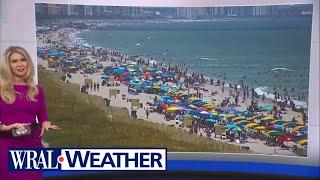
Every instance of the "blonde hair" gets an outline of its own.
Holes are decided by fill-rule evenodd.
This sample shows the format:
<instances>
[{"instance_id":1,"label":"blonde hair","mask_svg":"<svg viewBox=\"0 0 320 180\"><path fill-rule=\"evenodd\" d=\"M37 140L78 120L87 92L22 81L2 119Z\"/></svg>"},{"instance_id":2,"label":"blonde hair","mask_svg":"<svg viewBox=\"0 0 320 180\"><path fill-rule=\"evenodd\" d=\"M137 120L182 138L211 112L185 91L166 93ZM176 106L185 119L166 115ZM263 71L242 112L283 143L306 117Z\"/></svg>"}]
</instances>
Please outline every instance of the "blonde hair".
<instances>
[{"instance_id":1,"label":"blonde hair","mask_svg":"<svg viewBox=\"0 0 320 180\"><path fill-rule=\"evenodd\" d=\"M33 78L34 74L34 67L31 58L29 54L24 48L17 46L12 46L8 48L7 48L4 53L2 59L0 63L0 98L8 104L13 104L15 101L17 92L14 92L13 85L13 75L10 66L10 58L13 53L17 53L23 56L27 61L28 65L28 69L26 74L24 78L24 80L28 86L28 90L26 99L30 101L36 101L35 97L39 92Z\"/></svg>"}]
</instances>

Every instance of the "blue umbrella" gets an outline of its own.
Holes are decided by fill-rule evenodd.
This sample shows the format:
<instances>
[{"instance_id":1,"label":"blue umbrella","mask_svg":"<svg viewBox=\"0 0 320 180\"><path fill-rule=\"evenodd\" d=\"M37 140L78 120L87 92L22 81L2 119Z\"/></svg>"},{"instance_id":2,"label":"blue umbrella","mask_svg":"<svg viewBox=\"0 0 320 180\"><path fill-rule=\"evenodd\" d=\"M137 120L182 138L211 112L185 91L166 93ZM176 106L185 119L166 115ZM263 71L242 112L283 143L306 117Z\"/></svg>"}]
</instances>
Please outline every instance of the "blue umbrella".
<instances>
[{"instance_id":1,"label":"blue umbrella","mask_svg":"<svg viewBox=\"0 0 320 180\"><path fill-rule=\"evenodd\" d=\"M230 130L236 127L239 127L234 124L228 123L227 126L228 130Z\"/></svg>"},{"instance_id":2,"label":"blue umbrella","mask_svg":"<svg viewBox=\"0 0 320 180\"><path fill-rule=\"evenodd\" d=\"M213 124L217 123L217 120L213 119L205 119L206 122L213 123Z\"/></svg>"},{"instance_id":3,"label":"blue umbrella","mask_svg":"<svg viewBox=\"0 0 320 180\"><path fill-rule=\"evenodd\" d=\"M237 110L234 108L229 108L226 110L230 113L235 114L237 113Z\"/></svg>"},{"instance_id":4,"label":"blue umbrella","mask_svg":"<svg viewBox=\"0 0 320 180\"><path fill-rule=\"evenodd\" d=\"M188 103L186 102L178 102L177 104L178 106L187 107L188 105Z\"/></svg>"},{"instance_id":5,"label":"blue umbrella","mask_svg":"<svg viewBox=\"0 0 320 180\"><path fill-rule=\"evenodd\" d=\"M171 96L165 95L161 97L163 98L161 99L167 99L165 100L171 99Z\"/></svg>"},{"instance_id":6,"label":"blue umbrella","mask_svg":"<svg viewBox=\"0 0 320 180\"><path fill-rule=\"evenodd\" d=\"M204 116L204 119L213 119L215 118L211 115L213 114L208 113L210 114L206 114L202 115Z\"/></svg>"},{"instance_id":7,"label":"blue umbrella","mask_svg":"<svg viewBox=\"0 0 320 180\"><path fill-rule=\"evenodd\" d=\"M298 130L302 132L307 132L308 131L308 127L306 126L303 127Z\"/></svg>"}]
</instances>

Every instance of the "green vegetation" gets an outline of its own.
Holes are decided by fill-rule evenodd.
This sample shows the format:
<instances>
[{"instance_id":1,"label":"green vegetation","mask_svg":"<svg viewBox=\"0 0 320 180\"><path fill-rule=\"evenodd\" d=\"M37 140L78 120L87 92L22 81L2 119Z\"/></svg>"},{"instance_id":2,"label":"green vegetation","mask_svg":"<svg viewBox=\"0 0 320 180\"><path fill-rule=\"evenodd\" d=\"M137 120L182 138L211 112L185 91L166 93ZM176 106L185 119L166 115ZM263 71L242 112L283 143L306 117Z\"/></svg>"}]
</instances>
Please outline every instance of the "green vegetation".
<instances>
[{"instance_id":1,"label":"green vegetation","mask_svg":"<svg viewBox=\"0 0 320 180\"><path fill-rule=\"evenodd\" d=\"M246 151L238 146L232 145L226 143L213 141L206 138L190 134L183 130L142 120L135 120L131 119L127 110L123 108L108 107L104 107L103 100L99 97L80 93L80 89L79 85L63 83L59 82L59 73L39 69L39 80L45 91L46 96L49 119L62 128L61 130L54 132L47 133L44 137L44 141L48 142L50 147L77 147L81 148L90 147L155 147L160 148L164 147L171 151L224 152L231 152L238 153Z\"/></svg>"}]
</instances>

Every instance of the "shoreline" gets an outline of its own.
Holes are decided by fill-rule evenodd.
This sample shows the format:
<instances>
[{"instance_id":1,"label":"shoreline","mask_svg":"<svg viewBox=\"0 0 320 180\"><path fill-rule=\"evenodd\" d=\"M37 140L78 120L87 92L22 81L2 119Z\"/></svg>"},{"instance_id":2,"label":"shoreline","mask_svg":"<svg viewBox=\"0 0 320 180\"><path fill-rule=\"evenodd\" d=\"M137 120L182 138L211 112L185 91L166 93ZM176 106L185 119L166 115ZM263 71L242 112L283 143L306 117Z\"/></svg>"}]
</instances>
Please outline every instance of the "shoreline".
<instances>
[{"instance_id":1,"label":"shoreline","mask_svg":"<svg viewBox=\"0 0 320 180\"><path fill-rule=\"evenodd\" d=\"M90 31L93 29L88 29L84 30L79 30L73 34L78 41L79 39L79 44L82 44L87 47L93 47L96 49L102 48L110 51L114 51L119 53L124 56L129 57L129 55L120 51L115 48L111 47L101 47L94 45L90 44L81 37L80 38L79 34L86 31ZM254 86L252 87L259 96L265 96L266 99L275 100L275 95L274 93L269 92L264 89L271 89L271 87L262 85L260 86L256 85L252 85ZM299 109L302 108L308 111L308 106L309 106L307 101L299 100L298 100L293 97L288 97L288 98L283 95L279 95L279 98L276 99L278 101L284 101L284 99L289 99L293 101ZM148 58L144 56L139 56L140 58L144 58L145 61L151 61L156 63L156 64L160 62L166 64L164 65L168 66L168 62L161 60L161 58L158 59ZM218 81L224 81L222 77L220 78L212 76L205 76L204 74L204 77L208 82L211 78L215 84ZM225 89L226 87L227 89L230 84L234 87L235 86L243 90L243 87L241 87L241 84L232 82L229 79L229 82L225 81ZM178 67L181 68L188 69L188 71L187 75L191 75L193 73L202 73L195 70L189 70L190 64L189 66L185 65ZM279 67L277 68L273 68L272 71L279 69L288 69ZM206 58L205 56L201 56L200 58ZM235 18L230 18L233 19ZM169 65L170 67L170 62ZM288 70L291 71L293 70Z\"/></svg>"},{"instance_id":2,"label":"shoreline","mask_svg":"<svg viewBox=\"0 0 320 180\"><path fill-rule=\"evenodd\" d=\"M215 103L219 104L227 98L234 100L235 98L234 94L239 90L239 100L242 97L243 89L236 89L232 88L224 87L220 85L216 87L217 79L212 85L207 81L200 86L203 90L199 90L199 87L194 89L189 88L190 93L195 93L199 92L203 95L203 99L211 100L215 99ZM97 91L88 90L88 93L95 95L99 95L102 97L107 97L108 91L112 88L117 88L121 92L119 96L115 98L111 98L111 106L127 107L130 111L130 104L126 101L121 99L120 95L125 94L127 98L131 98L131 95L127 93L128 86L123 84L118 87L109 87L101 86L101 90ZM84 78L92 78L94 82L102 83L101 77L103 73L99 74L82 74L80 72L76 73L72 73L72 78L67 78L71 83L75 83L80 85L84 85ZM148 119L160 123L167 123L168 126L170 123L164 120L164 115L156 113L151 113ZM121 59L118 54L115 57L112 53L108 55L109 59L106 63L112 66L118 63L121 64ZM152 101L153 98L150 98L150 94L141 93L138 96L142 103L143 101L143 107L146 107L148 102ZM234 107L239 110L244 111L250 102L249 97L244 101L240 101L238 106ZM287 108L288 113L294 113L289 115L284 115L284 121L290 121L293 116L297 116L297 113L292 112ZM140 109L138 113L139 118L146 119L144 111L146 109ZM64 42L62 43L70 44L75 43L76 40L72 41L72 38L70 42ZM203 129L200 129L198 135L201 135L205 133ZM302 117L297 117L298 122L302 123ZM56 34L51 36L58 36L54 38L59 38L59 33L56 32ZM264 152L261 148L262 147L258 147L257 154L259 151ZM120 54L120 57L124 55L120 51L114 51ZM272 101L267 99L265 103L272 103ZM259 96L258 103L263 103ZM162 66L162 61L160 67L168 67L165 65ZM114 58L114 62L110 61L110 59ZM270 149L266 154L269 154L271 151ZM214 92L218 92L213 95L211 94ZM219 140L220 139L212 138L215 140ZM72 34L76 36L75 32ZM274 148L271 150L275 152ZM187 89L183 92L186 93ZM41 63L45 64L45 62L41 62ZM265 149L268 146L264 146ZM156 64L161 63L157 62Z\"/></svg>"}]
</instances>

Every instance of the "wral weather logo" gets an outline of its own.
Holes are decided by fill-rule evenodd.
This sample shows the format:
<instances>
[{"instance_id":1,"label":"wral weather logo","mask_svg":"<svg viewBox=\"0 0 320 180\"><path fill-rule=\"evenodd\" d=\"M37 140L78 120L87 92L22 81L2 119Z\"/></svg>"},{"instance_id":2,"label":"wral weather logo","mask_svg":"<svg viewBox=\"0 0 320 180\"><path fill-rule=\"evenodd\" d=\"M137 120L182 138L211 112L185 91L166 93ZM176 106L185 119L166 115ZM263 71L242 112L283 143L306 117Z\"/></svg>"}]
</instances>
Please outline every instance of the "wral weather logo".
<instances>
[{"instance_id":1,"label":"wral weather logo","mask_svg":"<svg viewBox=\"0 0 320 180\"><path fill-rule=\"evenodd\" d=\"M41 170L113 170L154 170L165 171L167 162L167 149L93 149L69 149L47 148L46 149L40 148L36 149L10 149L8 152L8 163L10 171Z\"/></svg>"}]
</instances>

